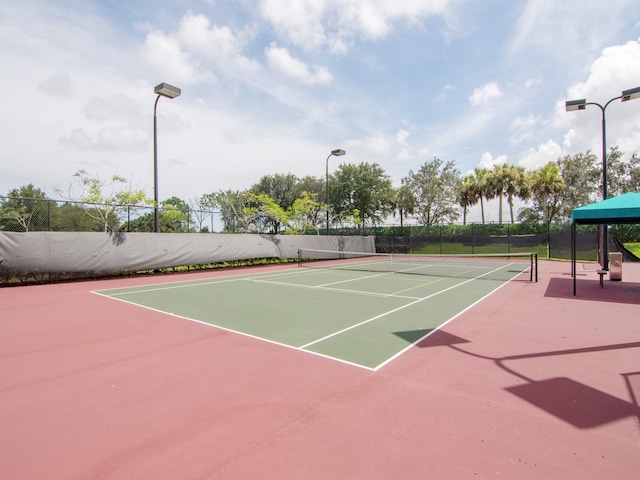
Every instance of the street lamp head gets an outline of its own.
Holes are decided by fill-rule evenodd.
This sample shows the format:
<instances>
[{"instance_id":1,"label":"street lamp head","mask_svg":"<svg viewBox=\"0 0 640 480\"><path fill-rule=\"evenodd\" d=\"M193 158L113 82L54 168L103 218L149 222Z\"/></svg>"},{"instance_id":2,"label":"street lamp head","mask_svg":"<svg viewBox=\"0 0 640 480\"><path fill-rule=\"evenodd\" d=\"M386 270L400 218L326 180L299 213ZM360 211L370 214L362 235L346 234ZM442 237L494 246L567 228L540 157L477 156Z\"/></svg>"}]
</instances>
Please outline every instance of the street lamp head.
<instances>
[{"instance_id":1,"label":"street lamp head","mask_svg":"<svg viewBox=\"0 0 640 480\"><path fill-rule=\"evenodd\" d=\"M347 153L343 150L341 149L331 150L331 155L336 156L342 156L346 154Z\"/></svg>"},{"instance_id":2,"label":"street lamp head","mask_svg":"<svg viewBox=\"0 0 640 480\"><path fill-rule=\"evenodd\" d=\"M621 97L621 101L623 102L638 98L640 98L640 86L635 88L623 91Z\"/></svg>"},{"instance_id":3,"label":"street lamp head","mask_svg":"<svg viewBox=\"0 0 640 480\"><path fill-rule=\"evenodd\" d=\"M572 111L582 110L586 109L586 99L578 99L580 100L576 100L566 101L565 106L565 108L567 112Z\"/></svg>"},{"instance_id":4,"label":"street lamp head","mask_svg":"<svg viewBox=\"0 0 640 480\"><path fill-rule=\"evenodd\" d=\"M166 83L161 83L154 88L154 93L168 98L172 99L181 95L181 89Z\"/></svg>"}]
</instances>

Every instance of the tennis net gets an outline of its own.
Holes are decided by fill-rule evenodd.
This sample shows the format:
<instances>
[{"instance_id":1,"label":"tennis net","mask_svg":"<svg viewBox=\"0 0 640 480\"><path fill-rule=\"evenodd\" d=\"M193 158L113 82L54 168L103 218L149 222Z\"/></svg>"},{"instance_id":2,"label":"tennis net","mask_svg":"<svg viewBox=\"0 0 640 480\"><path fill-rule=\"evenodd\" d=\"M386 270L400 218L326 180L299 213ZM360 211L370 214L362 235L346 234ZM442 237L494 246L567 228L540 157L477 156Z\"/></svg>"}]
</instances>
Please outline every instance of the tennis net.
<instances>
[{"instance_id":1,"label":"tennis net","mask_svg":"<svg viewBox=\"0 0 640 480\"><path fill-rule=\"evenodd\" d=\"M498 280L510 280L528 271L530 281L538 282L538 253L519 253L436 255L355 252L309 249L298 249L298 266L308 268L336 269L360 271L396 273L445 277L484 278Z\"/></svg>"}]
</instances>

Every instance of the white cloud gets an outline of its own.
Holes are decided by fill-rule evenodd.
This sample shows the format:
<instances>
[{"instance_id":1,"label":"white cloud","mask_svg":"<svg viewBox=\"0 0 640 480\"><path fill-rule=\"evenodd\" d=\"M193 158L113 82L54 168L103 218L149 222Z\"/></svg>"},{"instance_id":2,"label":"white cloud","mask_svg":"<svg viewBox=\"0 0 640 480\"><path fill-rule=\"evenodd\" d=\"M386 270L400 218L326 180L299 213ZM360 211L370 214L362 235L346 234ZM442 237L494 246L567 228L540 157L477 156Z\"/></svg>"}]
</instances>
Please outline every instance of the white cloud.
<instances>
[{"instance_id":1,"label":"white cloud","mask_svg":"<svg viewBox=\"0 0 640 480\"><path fill-rule=\"evenodd\" d=\"M545 165L549 162L555 161L566 154L562 147L552 140L549 140L545 143L541 144L536 148L529 149L520 156L518 163L519 166L523 167L527 170L534 170Z\"/></svg>"},{"instance_id":2,"label":"white cloud","mask_svg":"<svg viewBox=\"0 0 640 480\"><path fill-rule=\"evenodd\" d=\"M475 89L473 93L469 98L470 103L474 106L478 106L489 102L502 96L503 94L498 84L494 82L490 82L479 87Z\"/></svg>"},{"instance_id":3,"label":"white cloud","mask_svg":"<svg viewBox=\"0 0 640 480\"><path fill-rule=\"evenodd\" d=\"M216 78L212 72L202 68L198 61L191 56L188 52L184 51L180 42L175 36L167 35L160 31L154 31L147 34L145 44L141 54L143 62L161 78L166 79L169 83L183 85L189 85L201 82L213 82Z\"/></svg>"},{"instance_id":4,"label":"white cloud","mask_svg":"<svg viewBox=\"0 0 640 480\"><path fill-rule=\"evenodd\" d=\"M532 137L536 128L540 122L540 116L529 115L525 117L518 117L512 121L510 127L513 133L510 137L510 144L515 145L530 140Z\"/></svg>"},{"instance_id":5,"label":"white cloud","mask_svg":"<svg viewBox=\"0 0 640 480\"><path fill-rule=\"evenodd\" d=\"M326 85L331 83L333 79L332 75L325 67L315 66L310 67L292 56L289 51L285 48L278 47L276 43L272 42L265 50L265 57L270 68L301 83L309 85Z\"/></svg>"},{"instance_id":6,"label":"white cloud","mask_svg":"<svg viewBox=\"0 0 640 480\"><path fill-rule=\"evenodd\" d=\"M358 149L376 156L381 156L388 155L391 150L391 143L384 135L377 135L375 136L371 136L360 139L355 139L347 140L345 143L348 149L350 147Z\"/></svg>"},{"instance_id":7,"label":"white cloud","mask_svg":"<svg viewBox=\"0 0 640 480\"><path fill-rule=\"evenodd\" d=\"M68 137L62 137L59 139L60 143L66 147L74 148L83 151L91 150L93 148L94 144L93 140L88 136L84 129L73 129Z\"/></svg>"},{"instance_id":8,"label":"white cloud","mask_svg":"<svg viewBox=\"0 0 640 480\"><path fill-rule=\"evenodd\" d=\"M396 135L396 139L398 144L407 146L407 140L408 138L411 134L412 133L404 129L400 129L397 133Z\"/></svg>"},{"instance_id":9,"label":"white cloud","mask_svg":"<svg viewBox=\"0 0 640 480\"><path fill-rule=\"evenodd\" d=\"M101 121L129 119L143 115L143 106L144 105L121 93L112 96L101 98L95 97L89 98L82 109L87 119Z\"/></svg>"},{"instance_id":10,"label":"white cloud","mask_svg":"<svg viewBox=\"0 0 640 480\"><path fill-rule=\"evenodd\" d=\"M405 148L400 151L396 157L397 159L401 161L405 161L409 160L413 158L413 156L409 148Z\"/></svg>"},{"instance_id":11,"label":"white cloud","mask_svg":"<svg viewBox=\"0 0 640 480\"><path fill-rule=\"evenodd\" d=\"M437 95L435 100L438 102L442 102L447 100L450 92L456 91L456 87L452 85L447 84L442 88L441 92Z\"/></svg>"},{"instance_id":12,"label":"white cloud","mask_svg":"<svg viewBox=\"0 0 640 480\"><path fill-rule=\"evenodd\" d=\"M637 36L637 2L620 30L608 30L606 43L589 29L597 20L566 15L567 28L546 31L548 15L569 12L549 1L491 4L446 0L268 0L200 3L202 13L186 11L185 2L167 2L145 11L129 4L107 15L99 0L0 2L0 27L1 87L7 94L0 126L5 138L0 154L0 193L29 182L47 188L51 183L64 185L76 169L92 164L103 177L119 173L151 186L153 86L163 81L182 87L183 95L174 101L161 100L158 111L161 198L172 194L184 198L226 188L247 188L262 175L290 172L300 175L324 175L324 160L332 148L344 148L348 154L336 162L378 162L397 181L430 156L455 161L461 171L475 165L483 152L502 152L501 156L485 155L483 161L489 165L507 158L529 161L555 160L562 149L600 151L600 117L592 106L584 112L564 113L564 98L585 97L602 103L621 90L639 85L637 42L627 42ZM609 144L619 144L625 152L640 151L640 106L640 102L612 103L607 112ZM535 10L537 14L507 59L510 29L502 29L526 6L523 16ZM544 33L557 37L566 32L587 47L573 51L561 68L553 60L556 51L566 56L570 42L546 43ZM451 24L458 20L466 27L464 35L451 36ZM605 11L592 0L584 0L588 11Z\"/></svg>"},{"instance_id":13,"label":"white cloud","mask_svg":"<svg viewBox=\"0 0 640 480\"><path fill-rule=\"evenodd\" d=\"M494 166L499 165L505 164L507 161L507 155L499 155L495 158L490 152L486 152L481 155L480 161L478 164L478 168L483 168L491 170Z\"/></svg>"},{"instance_id":14,"label":"white cloud","mask_svg":"<svg viewBox=\"0 0 640 480\"><path fill-rule=\"evenodd\" d=\"M613 2L603 2L599 0L528 0L516 24L516 34L510 46L510 53L513 58L520 56L524 57L532 52L538 53L549 62L562 62L565 71L580 67L578 63L589 57L597 54L601 45L610 44L625 23L625 17L637 11L637 0L617 0Z\"/></svg>"},{"instance_id":15,"label":"white cloud","mask_svg":"<svg viewBox=\"0 0 640 480\"><path fill-rule=\"evenodd\" d=\"M73 95L73 87L71 79L68 74L61 74L59 75L54 75L47 78L38 85L38 90L45 93L55 96L67 98L71 98Z\"/></svg>"},{"instance_id":16,"label":"white cloud","mask_svg":"<svg viewBox=\"0 0 640 480\"><path fill-rule=\"evenodd\" d=\"M575 137L575 130L571 129L564 135L563 136L563 148L565 149L569 149L572 145L573 140Z\"/></svg>"},{"instance_id":17,"label":"white cloud","mask_svg":"<svg viewBox=\"0 0 640 480\"><path fill-rule=\"evenodd\" d=\"M424 148L418 150L418 156L423 157L425 157L430 154L430 151L428 147L424 147Z\"/></svg>"},{"instance_id":18,"label":"white cloud","mask_svg":"<svg viewBox=\"0 0 640 480\"><path fill-rule=\"evenodd\" d=\"M640 101L636 100L626 103L614 100L606 106L610 100L620 95L623 90L640 86L640 39L604 49L601 56L594 61L590 68L588 77L585 81L569 87L566 100L586 98L588 102L595 102L606 108L607 146L617 145L627 154L640 151L640 137L637 132L640 124ZM571 147L572 152L591 150L596 152L601 150L602 140L601 130L602 112L596 105L589 106L583 111L565 112L563 99L556 106L554 124L567 130L564 139L565 145Z\"/></svg>"},{"instance_id":19,"label":"white cloud","mask_svg":"<svg viewBox=\"0 0 640 480\"><path fill-rule=\"evenodd\" d=\"M188 11L181 19L176 31L166 33L159 30L153 30L147 33L145 44L140 54L143 61L147 66L163 78L172 79L169 83L174 82L181 85L190 85L200 83L215 83L219 79L214 71L224 71L234 77L248 79L261 70L259 63L243 55L243 49L254 34L250 27L235 33L227 26L212 25L206 16Z\"/></svg>"},{"instance_id":20,"label":"white cloud","mask_svg":"<svg viewBox=\"0 0 640 480\"><path fill-rule=\"evenodd\" d=\"M313 49L329 47L330 51L337 54L345 54L356 37L368 41L387 37L393 32L396 23L418 24L428 17L434 15L446 16L453 0L390 1L392 0L370 0L366 2L355 0L336 0L330 1L308 0L261 0L259 8L260 13L275 29L286 40L305 49Z\"/></svg>"}]
</instances>

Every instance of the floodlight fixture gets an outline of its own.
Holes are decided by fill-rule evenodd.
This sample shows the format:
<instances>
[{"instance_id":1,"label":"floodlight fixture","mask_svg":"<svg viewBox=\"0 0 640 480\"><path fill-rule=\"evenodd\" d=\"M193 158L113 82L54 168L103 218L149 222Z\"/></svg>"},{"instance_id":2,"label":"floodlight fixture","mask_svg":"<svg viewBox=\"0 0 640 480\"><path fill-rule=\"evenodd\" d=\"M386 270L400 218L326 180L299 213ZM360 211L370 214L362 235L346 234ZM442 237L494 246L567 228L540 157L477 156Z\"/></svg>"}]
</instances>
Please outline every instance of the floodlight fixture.
<instances>
[{"instance_id":1,"label":"floodlight fixture","mask_svg":"<svg viewBox=\"0 0 640 480\"><path fill-rule=\"evenodd\" d=\"M635 88L623 91L621 101L623 102L628 101L634 99L640 98L640 86Z\"/></svg>"},{"instance_id":2,"label":"floodlight fixture","mask_svg":"<svg viewBox=\"0 0 640 480\"><path fill-rule=\"evenodd\" d=\"M161 83L154 88L154 93L172 99L177 97L181 95L181 89L166 83Z\"/></svg>"},{"instance_id":3,"label":"floodlight fixture","mask_svg":"<svg viewBox=\"0 0 640 480\"><path fill-rule=\"evenodd\" d=\"M346 154L347 153L343 150L341 149L337 149L332 151L330 156L342 156Z\"/></svg>"},{"instance_id":4,"label":"floodlight fixture","mask_svg":"<svg viewBox=\"0 0 640 480\"><path fill-rule=\"evenodd\" d=\"M572 111L582 110L586 109L586 99L581 99L577 100L574 100L566 101L565 106L565 108L567 112Z\"/></svg>"}]
</instances>

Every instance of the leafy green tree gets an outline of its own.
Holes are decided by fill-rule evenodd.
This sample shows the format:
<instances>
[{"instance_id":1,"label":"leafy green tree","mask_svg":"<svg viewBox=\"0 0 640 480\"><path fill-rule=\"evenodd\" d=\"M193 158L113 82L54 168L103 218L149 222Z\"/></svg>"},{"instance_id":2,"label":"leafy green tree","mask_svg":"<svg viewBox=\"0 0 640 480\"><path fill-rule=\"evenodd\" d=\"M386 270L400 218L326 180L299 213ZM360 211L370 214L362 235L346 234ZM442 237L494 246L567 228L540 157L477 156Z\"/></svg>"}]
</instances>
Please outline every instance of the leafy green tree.
<instances>
[{"instance_id":1,"label":"leafy green tree","mask_svg":"<svg viewBox=\"0 0 640 480\"><path fill-rule=\"evenodd\" d=\"M377 163L369 163L363 162L357 165L351 164L343 164L335 171L330 180L330 206L333 212L333 223L357 219L356 224L363 228L367 220L372 224L379 224L391 213L393 190L391 179Z\"/></svg>"},{"instance_id":2,"label":"leafy green tree","mask_svg":"<svg viewBox=\"0 0 640 480\"><path fill-rule=\"evenodd\" d=\"M558 214L556 220L561 221L568 221L574 208L580 207L601 199L601 164L597 157L589 151L585 153L564 156L556 161L564 186L563 190L549 194L560 196L553 201L558 205Z\"/></svg>"},{"instance_id":3,"label":"leafy green tree","mask_svg":"<svg viewBox=\"0 0 640 480\"><path fill-rule=\"evenodd\" d=\"M215 193L206 194L207 201L212 207L217 208L220 212L223 223L223 232L228 233L238 233L247 231L249 223L242 222L243 211L249 202L247 191L221 190Z\"/></svg>"},{"instance_id":4,"label":"leafy green tree","mask_svg":"<svg viewBox=\"0 0 640 480\"><path fill-rule=\"evenodd\" d=\"M124 177L115 175L108 179L103 179L93 176L84 170L78 170L73 176L76 187L82 192L77 197L73 192L74 183L70 185L66 194L60 189L55 189L56 194L68 200L81 203L87 215L100 226L103 231L117 230L122 216L126 214L127 206L133 205L152 204L152 200L148 198L143 190L135 189Z\"/></svg>"},{"instance_id":5,"label":"leafy green tree","mask_svg":"<svg viewBox=\"0 0 640 480\"><path fill-rule=\"evenodd\" d=\"M304 190L302 197L295 200L291 208L290 215L290 219L296 227L290 229L294 232L300 231L304 233L308 230L314 230L318 236L325 219L326 205L318 201L318 193L310 194Z\"/></svg>"},{"instance_id":6,"label":"leafy green tree","mask_svg":"<svg viewBox=\"0 0 640 480\"><path fill-rule=\"evenodd\" d=\"M634 153L626 162L622 158L623 154L616 145L609 150L607 157L607 183L608 197L614 197L629 192L640 192L640 158Z\"/></svg>"},{"instance_id":7,"label":"leafy green tree","mask_svg":"<svg viewBox=\"0 0 640 480\"><path fill-rule=\"evenodd\" d=\"M64 202L52 210L52 231L81 232L101 231L101 227L94 222L86 213L84 208L73 202Z\"/></svg>"},{"instance_id":8,"label":"leafy green tree","mask_svg":"<svg viewBox=\"0 0 640 480\"><path fill-rule=\"evenodd\" d=\"M409 171L408 176L402 179L402 183L410 189L416 201L415 211L418 219L423 226L441 223L452 223L460 217L457 200L461 182L460 173L455 167L455 162L451 161L445 163L436 157L432 160L425 162L417 172Z\"/></svg>"},{"instance_id":9,"label":"leafy green tree","mask_svg":"<svg viewBox=\"0 0 640 480\"><path fill-rule=\"evenodd\" d=\"M297 190L298 178L290 173L287 174L277 174L264 176L248 190L256 194L265 194L272 198L277 204L286 209L292 206L297 196Z\"/></svg>"},{"instance_id":10,"label":"leafy green tree","mask_svg":"<svg viewBox=\"0 0 640 480\"><path fill-rule=\"evenodd\" d=\"M55 206L49 200L45 192L31 184L30 184L9 191L7 197L0 204L0 216L1 226L0 230L11 231L18 231L49 230L51 226L51 209Z\"/></svg>"},{"instance_id":11,"label":"leafy green tree","mask_svg":"<svg viewBox=\"0 0 640 480\"><path fill-rule=\"evenodd\" d=\"M189 231L190 219L190 209L188 204L183 200L177 197L173 196L162 202L162 207L159 220L161 233L162 232L184 233Z\"/></svg>"},{"instance_id":12,"label":"leafy green tree","mask_svg":"<svg viewBox=\"0 0 640 480\"><path fill-rule=\"evenodd\" d=\"M325 195L326 179L312 176L305 176L298 181L296 185L296 199L302 199L305 191L313 200L325 202Z\"/></svg>"},{"instance_id":13,"label":"leafy green tree","mask_svg":"<svg viewBox=\"0 0 640 480\"><path fill-rule=\"evenodd\" d=\"M407 215L412 215L415 213L416 205L416 200L410 188L406 185L403 185L398 188L393 190L392 205L394 218L397 211L400 218L400 226L403 226L404 217Z\"/></svg>"},{"instance_id":14,"label":"leafy green tree","mask_svg":"<svg viewBox=\"0 0 640 480\"><path fill-rule=\"evenodd\" d=\"M534 202L534 208L526 208L521 211L518 218L525 221L535 221L543 223L550 223L557 217L561 210L562 193L566 190L566 185L561 175L559 166L554 162L549 162L544 166L530 173L529 183Z\"/></svg>"},{"instance_id":15,"label":"leafy green tree","mask_svg":"<svg viewBox=\"0 0 640 480\"><path fill-rule=\"evenodd\" d=\"M249 190L250 193L258 195L265 195L272 199L284 212L290 209L295 201L302 193L298 188L299 179L294 175L289 173L263 176L258 183L253 185ZM258 220L265 223L264 229L273 232L278 232L284 224L279 219L281 214L276 214L272 207L268 207L264 204L263 207L272 211L273 215L262 215Z\"/></svg>"},{"instance_id":16,"label":"leafy green tree","mask_svg":"<svg viewBox=\"0 0 640 480\"><path fill-rule=\"evenodd\" d=\"M634 152L630 158L627 164L627 171L625 185L624 187L626 192L640 192L640 157Z\"/></svg>"},{"instance_id":17,"label":"leafy green tree","mask_svg":"<svg viewBox=\"0 0 640 480\"><path fill-rule=\"evenodd\" d=\"M279 233L282 225L287 225L290 218L290 210L285 210L272 198L266 194L256 194L251 192L247 192L247 196L248 204L243 208L242 215L242 222L247 225L247 230L250 225L262 226L267 228L267 233L275 234ZM263 230L259 227L259 231Z\"/></svg>"}]
</instances>

